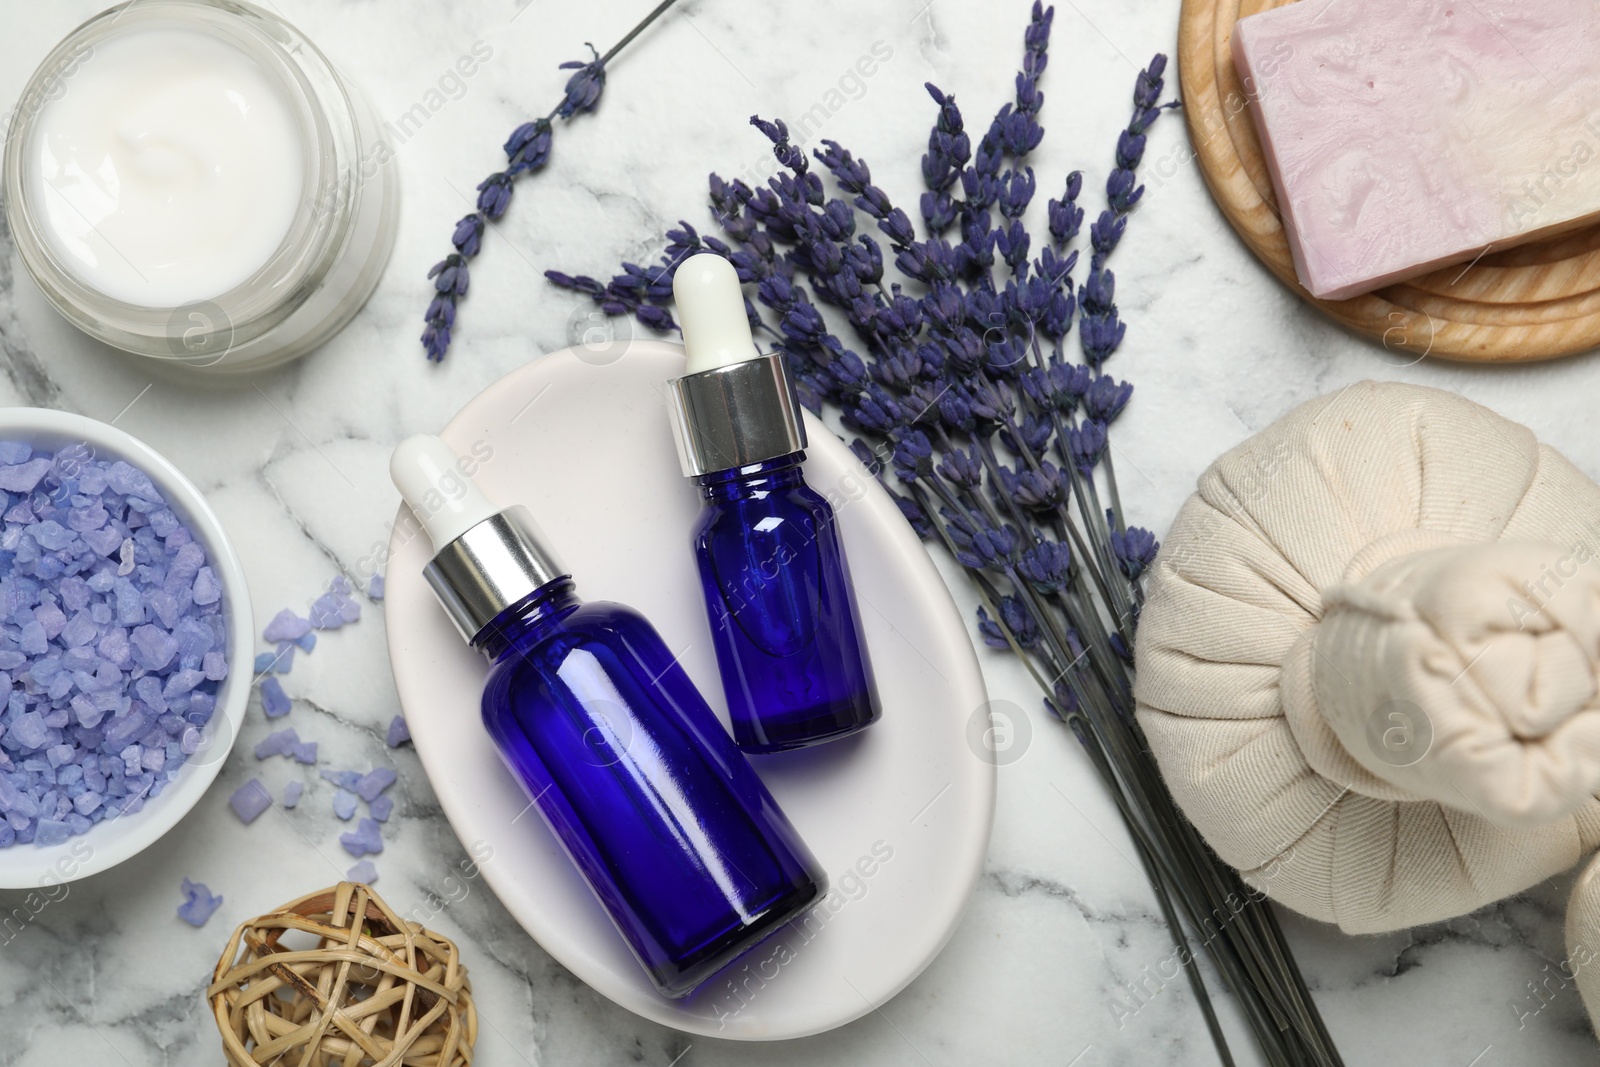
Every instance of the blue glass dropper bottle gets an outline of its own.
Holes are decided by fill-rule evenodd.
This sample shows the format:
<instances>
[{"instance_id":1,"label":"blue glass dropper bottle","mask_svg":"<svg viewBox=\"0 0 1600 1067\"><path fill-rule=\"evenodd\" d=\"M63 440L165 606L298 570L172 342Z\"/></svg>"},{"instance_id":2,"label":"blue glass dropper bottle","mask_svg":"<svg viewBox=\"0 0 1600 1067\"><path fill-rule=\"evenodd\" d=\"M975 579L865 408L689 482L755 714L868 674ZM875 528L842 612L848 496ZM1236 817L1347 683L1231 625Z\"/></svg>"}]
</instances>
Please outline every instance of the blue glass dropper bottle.
<instances>
[{"instance_id":1,"label":"blue glass dropper bottle","mask_svg":"<svg viewBox=\"0 0 1600 1067\"><path fill-rule=\"evenodd\" d=\"M692 538L736 743L747 752L772 752L820 743L861 731L880 717L879 703L833 507L803 480L805 429L781 353L762 356L755 347L737 276L730 262L715 254L703 253L687 259L675 272L674 295L687 353L687 375L667 383L682 470L699 486L706 504Z\"/></svg>"},{"instance_id":2,"label":"blue glass dropper bottle","mask_svg":"<svg viewBox=\"0 0 1600 1067\"><path fill-rule=\"evenodd\" d=\"M822 898L827 876L653 627L638 613L617 603L583 603L526 510L519 506L496 511L463 472L455 454L437 437L417 436L402 442L391 459L391 477L438 549L424 575L463 637L492 660L482 699L482 720L495 744L662 994L682 996Z\"/></svg>"}]
</instances>

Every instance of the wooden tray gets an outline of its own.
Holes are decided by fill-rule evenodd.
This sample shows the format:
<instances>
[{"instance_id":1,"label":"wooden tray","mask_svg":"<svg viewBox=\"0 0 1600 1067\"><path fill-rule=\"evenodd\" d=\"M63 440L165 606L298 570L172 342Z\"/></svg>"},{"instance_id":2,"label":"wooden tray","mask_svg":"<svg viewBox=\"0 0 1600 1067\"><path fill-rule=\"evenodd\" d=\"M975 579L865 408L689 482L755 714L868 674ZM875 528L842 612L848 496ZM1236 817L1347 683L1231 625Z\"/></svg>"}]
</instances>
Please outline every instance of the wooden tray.
<instances>
[{"instance_id":1,"label":"wooden tray","mask_svg":"<svg viewBox=\"0 0 1600 1067\"><path fill-rule=\"evenodd\" d=\"M1180 81L1192 144L1202 173L1220 208L1247 245L1295 293L1333 318L1414 361L1429 356L1484 362L1523 362L1556 358L1600 346L1600 226L1584 228L1555 238L1485 255L1475 263L1457 265L1344 302L1315 300L1297 281L1271 182L1230 51L1232 28L1238 19L1294 0L1183 0L1179 40Z\"/></svg>"}]
</instances>

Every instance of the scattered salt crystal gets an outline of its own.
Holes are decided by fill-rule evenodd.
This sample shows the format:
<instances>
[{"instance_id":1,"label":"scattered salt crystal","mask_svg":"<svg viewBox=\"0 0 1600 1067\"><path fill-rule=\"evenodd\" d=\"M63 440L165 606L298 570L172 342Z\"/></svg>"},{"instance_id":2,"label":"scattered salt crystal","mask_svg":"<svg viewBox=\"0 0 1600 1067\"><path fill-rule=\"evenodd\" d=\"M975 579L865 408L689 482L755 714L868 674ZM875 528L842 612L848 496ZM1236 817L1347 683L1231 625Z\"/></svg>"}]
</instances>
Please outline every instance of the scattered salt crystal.
<instances>
[{"instance_id":1,"label":"scattered salt crystal","mask_svg":"<svg viewBox=\"0 0 1600 1067\"><path fill-rule=\"evenodd\" d=\"M292 610L284 608L268 623L262 634L264 640L274 644L284 641L292 641L309 632L312 627L310 621L295 614Z\"/></svg>"},{"instance_id":2,"label":"scattered salt crystal","mask_svg":"<svg viewBox=\"0 0 1600 1067\"><path fill-rule=\"evenodd\" d=\"M308 652L314 650L317 640L317 635L313 632L307 632L294 640L294 644L304 651Z\"/></svg>"},{"instance_id":3,"label":"scattered salt crystal","mask_svg":"<svg viewBox=\"0 0 1600 1067\"><path fill-rule=\"evenodd\" d=\"M219 681L225 679L227 675L227 665L226 658L222 652L212 651L204 654L202 662L202 670L208 680Z\"/></svg>"},{"instance_id":4,"label":"scattered salt crystal","mask_svg":"<svg viewBox=\"0 0 1600 1067\"><path fill-rule=\"evenodd\" d=\"M36 825L34 843L40 846L51 846L60 844L68 839L72 832L70 826L66 822L53 819L40 818Z\"/></svg>"},{"instance_id":5,"label":"scattered salt crystal","mask_svg":"<svg viewBox=\"0 0 1600 1067\"><path fill-rule=\"evenodd\" d=\"M339 819L346 821L353 817L357 807L358 799L355 794L345 789L341 788L335 791L332 802L332 807L335 814Z\"/></svg>"},{"instance_id":6,"label":"scattered salt crystal","mask_svg":"<svg viewBox=\"0 0 1600 1067\"><path fill-rule=\"evenodd\" d=\"M272 670L279 674L286 674L290 672L293 665L296 647L292 642L279 642L274 656Z\"/></svg>"},{"instance_id":7,"label":"scattered salt crystal","mask_svg":"<svg viewBox=\"0 0 1600 1067\"><path fill-rule=\"evenodd\" d=\"M258 760L290 754L300 742L297 733L293 727L270 734L255 746L254 755Z\"/></svg>"},{"instance_id":8,"label":"scattered salt crystal","mask_svg":"<svg viewBox=\"0 0 1600 1067\"><path fill-rule=\"evenodd\" d=\"M383 843L378 822L370 818L362 818L359 823L357 831L340 835L340 842L347 852L358 859L366 855L382 853Z\"/></svg>"},{"instance_id":9,"label":"scattered salt crystal","mask_svg":"<svg viewBox=\"0 0 1600 1067\"><path fill-rule=\"evenodd\" d=\"M258 779L252 778L231 795L229 802L239 819L247 824L252 823L273 803L270 795Z\"/></svg>"},{"instance_id":10,"label":"scattered salt crystal","mask_svg":"<svg viewBox=\"0 0 1600 1067\"><path fill-rule=\"evenodd\" d=\"M379 574L375 574L369 580L367 590L367 594L369 598L375 601L383 601L385 594L385 579L383 575Z\"/></svg>"},{"instance_id":11,"label":"scattered salt crystal","mask_svg":"<svg viewBox=\"0 0 1600 1067\"><path fill-rule=\"evenodd\" d=\"M369 811L373 818L380 822L387 822L392 812L394 803L388 795L380 795L369 803Z\"/></svg>"},{"instance_id":12,"label":"scattered salt crystal","mask_svg":"<svg viewBox=\"0 0 1600 1067\"><path fill-rule=\"evenodd\" d=\"M361 777L357 772L346 770L341 771L329 770L320 771L320 777L340 787L353 792Z\"/></svg>"},{"instance_id":13,"label":"scattered salt crystal","mask_svg":"<svg viewBox=\"0 0 1600 1067\"><path fill-rule=\"evenodd\" d=\"M396 714L389 725L386 737L386 743L388 747L393 748L397 747L412 739L405 718Z\"/></svg>"},{"instance_id":14,"label":"scattered salt crystal","mask_svg":"<svg viewBox=\"0 0 1600 1067\"><path fill-rule=\"evenodd\" d=\"M396 780L397 776L392 769L384 767L375 769L360 778L355 787L354 792L364 800L370 802L374 800Z\"/></svg>"},{"instance_id":15,"label":"scattered salt crystal","mask_svg":"<svg viewBox=\"0 0 1600 1067\"><path fill-rule=\"evenodd\" d=\"M317 762L318 743L314 741L304 741L294 746L291 754L296 761L305 765L313 765Z\"/></svg>"},{"instance_id":16,"label":"scattered salt crystal","mask_svg":"<svg viewBox=\"0 0 1600 1067\"><path fill-rule=\"evenodd\" d=\"M202 565L195 578L193 588L193 603L201 605L215 604L221 597L221 586L211 567Z\"/></svg>"},{"instance_id":17,"label":"scattered salt crystal","mask_svg":"<svg viewBox=\"0 0 1600 1067\"><path fill-rule=\"evenodd\" d=\"M221 895L212 895L208 887L203 883L192 882L184 877L181 888L186 901L177 908L177 917L197 928L202 927L223 902Z\"/></svg>"},{"instance_id":18,"label":"scattered salt crystal","mask_svg":"<svg viewBox=\"0 0 1600 1067\"><path fill-rule=\"evenodd\" d=\"M253 668L255 674L261 674L269 672L272 668L275 658L273 652L263 652L257 654L254 661Z\"/></svg>"},{"instance_id":19,"label":"scattered salt crystal","mask_svg":"<svg viewBox=\"0 0 1600 1067\"><path fill-rule=\"evenodd\" d=\"M361 860L350 868L346 874L347 880L371 885L377 881L378 874L374 865L370 860Z\"/></svg>"},{"instance_id":20,"label":"scattered salt crystal","mask_svg":"<svg viewBox=\"0 0 1600 1067\"><path fill-rule=\"evenodd\" d=\"M278 678L269 676L261 684L261 693L263 713L269 718L277 718L287 714L291 709L292 703L283 690Z\"/></svg>"}]
</instances>

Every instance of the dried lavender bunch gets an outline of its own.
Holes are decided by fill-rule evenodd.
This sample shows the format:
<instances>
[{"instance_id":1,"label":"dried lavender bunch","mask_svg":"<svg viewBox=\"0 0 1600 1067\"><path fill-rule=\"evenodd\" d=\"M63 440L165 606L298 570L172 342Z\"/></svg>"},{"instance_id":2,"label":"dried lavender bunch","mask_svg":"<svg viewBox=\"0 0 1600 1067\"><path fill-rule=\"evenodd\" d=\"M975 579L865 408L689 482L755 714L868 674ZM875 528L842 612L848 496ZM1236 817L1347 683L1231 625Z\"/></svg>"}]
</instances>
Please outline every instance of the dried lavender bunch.
<instances>
[{"instance_id":1,"label":"dried lavender bunch","mask_svg":"<svg viewBox=\"0 0 1600 1067\"><path fill-rule=\"evenodd\" d=\"M644 326L672 330L671 283L677 262L703 249L727 256L756 296L746 313L786 356L802 402L815 413L832 406L857 436L851 446L891 493L920 536L941 543L966 571L979 594L978 629L988 644L1013 650L1037 679L1050 712L1071 728L1112 795L1137 848L1223 1063L1234 1062L1195 959L1206 954L1247 1017L1266 1061L1277 1066L1341 1064L1268 902L1211 852L1166 791L1133 713L1131 648L1143 598L1142 576L1158 550L1150 531L1124 525L1108 432L1134 391L1105 371L1126 337L1108 264L1144 191L1136 179L1148 131L1161 115L1166 57L1158 55L1136 80L1131 121L1119 136L1104 209L1089 226L1087 270L1079 284L1082 174L1073 173L1046 206L1047 232L1036 247L1023 219L1038 189L1027 159L1044 135L1038 120L1053 10L1034 3L1013 100L1002 107L974 146L954 97L927 85L938 112L922 159L921 231L872 179L867 163L828 139L812 156L832 181L826 183L780 121L750 120L769 139L783 170L760 189L710 176L710 206L728 241L700 235L687 221L671 232L659 265L627 264L609 283L548 270L553 283L588 295L610 314L632 313ZM848 340L830 329L824 305L850 325ZM887 243L857 228L863 214ZM1079 359L1067 354L1074 321ZM884 279L887 257L902 280Z\"/></svg>"},{"instance_id":2,"label":"dried lavender bunch","mask_svg":"<svg viewBox=\"0 0 1600 1067\"><path fill-rule=\"evenodd\" d=\"M488 223L501 217L510 203L515 179L543 168L550 158L555 118L567 120L596 109L606 82L607 63L677 1L664 0L602 56L590 44L591 60L560 63L560 69L572 69L561 102L545 116L522 123L511 134L504 146L509 165L478 183L475 210L457 221L451 238L455 251L433 266L427 275L434 285L435 293L424 315L425 329L420 339L430 362L441 362L450 346L459 299L467 294L470 279L468 261L477 255Z\"/></svg>"}]
</instances>

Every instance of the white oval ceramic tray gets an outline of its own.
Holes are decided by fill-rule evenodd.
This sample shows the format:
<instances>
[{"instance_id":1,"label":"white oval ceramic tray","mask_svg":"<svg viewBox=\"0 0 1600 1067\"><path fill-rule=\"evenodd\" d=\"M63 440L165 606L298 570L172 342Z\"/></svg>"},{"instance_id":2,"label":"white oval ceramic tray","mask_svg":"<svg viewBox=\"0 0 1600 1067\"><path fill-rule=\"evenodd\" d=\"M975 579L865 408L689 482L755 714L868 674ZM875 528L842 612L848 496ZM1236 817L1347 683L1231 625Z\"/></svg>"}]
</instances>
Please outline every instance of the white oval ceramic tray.
<instances>
[{"instance_id":1,"label":"white oval ceramic tray","mask_svg":"<svg viewBox=\"0 0 1600 1067\"><path fill-rule=\"evenodd\" d=\"M986 703L985 690L967 630L938 573L893 503L837 437L810 420L806 479L836 506L883 705L883 719L862 734L810 750L756 758L754 765L830 875L832 891L804 922L791 924L687 999L672 1001L659 995L489 742L478 713L486 662L462 643L420 575L432 549L424 535L395 537L387 573L386 627L396 683L419 755L452 826L509 912L553 956L599 992L639 1015L694 1034L771 1041L821 1032L860 1017L894 996L927 966L951 936L983 865L994 809L995 769L985 746L968 746L968 723ZM528 506L573 574L581 598L629 603L650 618L720 716L727 718L688 538L700 498L678 469L661 389L684 369L681 347L642 340L608 361L584 350L554 352L505 377L470 402L441 432L459 454L478 457L475 479L493 502Z\"/></svg>"}]
</instances>

